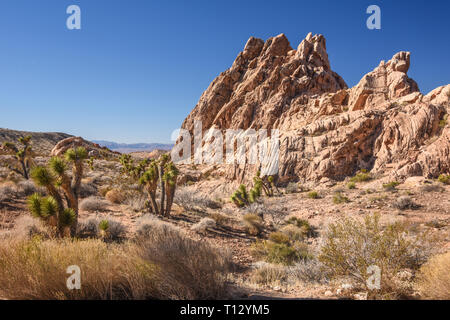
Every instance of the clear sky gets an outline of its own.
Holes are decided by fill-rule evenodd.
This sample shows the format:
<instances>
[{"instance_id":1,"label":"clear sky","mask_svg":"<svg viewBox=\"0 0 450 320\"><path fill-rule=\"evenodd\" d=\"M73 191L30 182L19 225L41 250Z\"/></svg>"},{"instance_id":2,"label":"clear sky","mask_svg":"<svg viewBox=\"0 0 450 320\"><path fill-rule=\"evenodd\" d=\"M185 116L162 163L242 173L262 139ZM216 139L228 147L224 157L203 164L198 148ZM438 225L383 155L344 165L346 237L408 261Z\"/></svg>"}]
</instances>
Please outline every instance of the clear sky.
<instances>
[{"instance_id":1,"label":"clear sky","mask_svg":"<svg viewBox=\"0 0 450 320\"><path fill-rule=\"evenodd\" d=\"M340 74L350 87L355 85L363 75L397 52L403 50L412 51L412 64L409 75L417 81L422 92L426 93L435 87L450 83L450 18L450 1L357 0L309 1L300 0L284 1L210 0L206 1L118 0L0 0L0 127L32 131L59 131L82 136L88 139L101 139L119 142L169 142L171 132L177 128L195 105L202 93L219 73L230 67L250 36L266 39L284 32L295 49L308 32L325 34L332 69ZM66 8L73 3L81 7L81 30L68 30L66 26ZM381 30L368 30L366 9L371 3L381 7Z\"/></svg>"}]
</instances>

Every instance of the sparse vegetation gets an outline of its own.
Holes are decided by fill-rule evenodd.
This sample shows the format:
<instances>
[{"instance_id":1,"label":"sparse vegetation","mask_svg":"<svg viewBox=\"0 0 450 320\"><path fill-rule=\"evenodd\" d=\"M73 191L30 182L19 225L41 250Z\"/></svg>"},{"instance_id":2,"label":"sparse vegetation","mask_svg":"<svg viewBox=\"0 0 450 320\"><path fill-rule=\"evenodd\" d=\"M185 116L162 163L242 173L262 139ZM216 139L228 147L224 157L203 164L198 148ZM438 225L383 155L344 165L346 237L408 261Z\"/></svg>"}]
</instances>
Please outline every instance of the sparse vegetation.
<instances>
[{"instance_id":1,"label":"sparse vegetation","mask_svg":"<svg viewBox=\"0 0 450 320\"><path fill-rule=\"evenodd\" d=\"M313 199L319 199L320 197L317 191L312 191L307 194L308 198Z\"/></svg>"},{"instance_id":2,"label":"sparse vegetation","mask_svg":"<svg viewBox=\"0 0 450 320\"><path fill-rule=\"evenodd\" d=\"M216 226L216 222L214 219L210 218L203 218L196 224L194 224L190 229L198 233L206 233L208 229L211 229L215 227Z\"/></svg>"},{"instance_id":3,"label":"sparse vegetation","mask_svg":"<svg viewBox=\"0 0 450 320\"><path fill-rule=\"evenodd\" d=\"M270 176L260 177L260 173L259 170L253 180L254 182L253 188L247 191L247 187L243 184L239 186L238 190L235 191L231 197L231 201L238 207L244 207L256 202L258 198L262 196L262 192L264 192L266 196L271 197L274 195L274 191L276 188L274 182L274 177Z\"/></svg>"},{"instance_id":4,"label":"sparse vegetation","mask_svg":"<svg viewBox=\"0 0 450 320\"><path fill-rule=\"evenodd\" d=\"M29 177L29 173L31 168L33 164L33 153L31 145L31 136L27 136L21 137L18 140L20 147L15 144L11 142L6 142L3 144L3 148L14 155L17 162L17 166L8 166L8 169L13 172L18 174L28 181Z\"/></svg>"},{"instance_id":5,"label":"sparse vegetation","mask_svg":"<svg viewBox=\"0 0 450 320\"><path fill-rule=\"evenodd\" d=\"M350 179L350 182L363 182L368 181L372 179L372 177L370 173L363 169L363 170L360 171L354 176Z\"/></svg>"},{"instance_id":6,"label":"sparse vegetation","mask_svg":"<svg viewBox=\"0 0 450 320\"><path fill-rule=\"evenodd\" d=\"M405 292L399 292L399 288L395 286L395 277L403 268L418 269L426 260L429 253L425 244L425 236L412 234L405 226L398 223L388 225L384 227L379 223L379 215L373 215L365 218L364 222L360 222L354 219L346 218L342 221L330 225L319 258L333 277L344 276L352 278L359 287L367 289L367 280L370 275L368 271L370 266L378 266L381 270L381 291L370 291L370 295L379 295L385 298L406 294Z\"/></svg>"},{"instance_id":7,"label":"sparse vegetation","mask_svg":"<svg viewBox=\"0 0 450 320\"><path fill-rule=\"evenodd\" d=\"M83 199L80 203L80 209L86 211L92 212L105 210L107 206L107 204L103 199L96 197L88 197L90 198Z\"/></svg>"},{"instance_id":8,"label":"sparse vegetation","mask_svg":"<svg viewBox=\"0 0 450 320\"><path fill-rule=\"evenodd\" d=\"M126 199L124 193L117 189L111 189L105 194L105 198L110 202L114 204L122 204Z\"/></svg>"},{"instance_id":9,"label":"sparse vegetation","mask_svg":"<svg viewBox=\"0 0 450 320\"><path fill-rule=\"evenodd\" d=\"M338 192L334 194L333 199L333 203L335 204L339 204L346 203L350 202L349 198L342 194L343 193Z\"/></svg>"},{"instance_id":10,"label":"sparse vegetation","mask_svg":"<svg viewBox=\"0 0 450 320\"><path fill-rule=\"evenodd\" d=\"M446 185L450 185L450 175L446 175L442 174L438 177L438 181Z\"/></svg>"},{"instance_id":11,"label":"sparse vegetation","mask_svg":"<svg viewBox=\"0 0 450 320\"><path fill-rule=\"evenodd\" d=\"M393 181L382 185L385 190L388 191L392 191L396 190L396 188L400 183L396 181Z\"/></svg>"},{"instance_id":12,"label":"sparse vegetation","mask_svg":"<svg viewBox=\"0 0 450 320\"><path fill-rule=\"evenodd\" d=\"M287 265L292 265L296 262L313 258L309 252L307 245L301 242L288 242L278 243L271 240L259 240L252 245L252 255L259 259L262 259L267 262L271 263ZM278 238L279 241L282 237Z\"/></svg>"},{"instance_id":13,"label":"sparse vegetation","mask_svg":"<svg viewBox=\"0 0 450 320\"><path fill-rule=\"evenodd\" d=\"M421 293L426 299L446 300L450 300L450 252L432 257L425 265L423 265L419 271L418 277L418 286Z\"/></svg>"},{"instance_id":14,"label":"sparse vegetation","mask_svg":"<svg viewBox=\"0 0 450 320\"><path fill-rule=\"evenodd\" d=\"M417 206L409 196L400 196L394 201L393 206L398 209L401 210L411 209L415 209Z\"/></svg>"},{"instance_id":15,"label":"sparse vegetation","mask_svg":"<svg viewBox=\"0 0 450 320\"><path fill-rule=\"evenodd\" d=\"M259 216L255 214L250 213L246 213L242 218L243 223L246 230L249 234L254 235L259 235L263 230L262 218Z\"/></svg>"},{"instance_id":16,"label":"sparse vegetation","mask_svg":"<svg viewBox=\"0 0 450 320\"><path fill-rule=\"evenodd\" d=\"M297 193L299 189L298 186L298 184L293 182L290 182L286 187L286 191L285 189L286 194L290 194Z\"/></svg>"},{"instance_id":17,"label":"sparse vegetation","mask_svg":"<svg viewBox=\"0 0 450 320\"><path fill-rule=\"evenodd\" d=\"M350 182L347 184L347 188L350 189L356 189L356 183L354 182Z\"/></svg>"},{"instance_id":18,"label":"sparse vegetation","mask_svg":"<svg viewBox=\"0 0 450 320\"><path fill-rule=\"evenodd\" d=\"M444 128L447 124L448 118L448 114L445 114L441 120L439 122L439 126L440 128Z\"/></svg>"}]
</instances>

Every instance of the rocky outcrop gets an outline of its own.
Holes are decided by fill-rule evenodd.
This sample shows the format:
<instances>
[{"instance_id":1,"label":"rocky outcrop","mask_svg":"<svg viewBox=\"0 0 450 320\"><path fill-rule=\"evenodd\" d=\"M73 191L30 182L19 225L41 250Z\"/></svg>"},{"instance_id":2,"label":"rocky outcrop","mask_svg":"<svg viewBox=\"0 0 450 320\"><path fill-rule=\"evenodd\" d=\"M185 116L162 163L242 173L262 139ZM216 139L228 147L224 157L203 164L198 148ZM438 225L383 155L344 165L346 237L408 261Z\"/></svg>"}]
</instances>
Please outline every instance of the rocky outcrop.
<instances>
[{"instance_id":1,"label":"rocky outcrop","mask_svg":"<svg viewBox=\"0 0 450 320\"><path fill-rule=\"evenodd\" d=\"M69 137L57 143L51 151L51 156L60 156L64 154L68 149L72 148L83 147L87 150L90 157L109 156L107 155L119 154L110 150L95 143L85 140L81 137Z\"/></svg>"},{"instance_id":2,"label":"rocky outcrop","mask_svg":"<svg viewBox=\"0 0 450 320\"><path fill-rule=\"evenodd\" d=\"M349 89L342 78L332 70L327 55L325 38L321 35L308 35L294 51L285 36L281 35L264 41L250 37L244 49L237 57L231 68L219 75L202 95L198 104L181 126L193 133L195 120L202 121L203 131L213 127L221 129L280 129L279 178L283 180L298 179L302 180L341 179L361 169L368 169L375 173L387 173L399 179L414 175L434 177L441 173L450 172L450 128L443 118L449 113L450 85L438 88L426 95L421 94L417 84L407 75L410 65L410 52L398 52L387 62L382 61L373 71L364 76L356 86ZM253 175L258 166L242 165L233 165L228 172L230 178L242 178Z\"/></svg>"}]
</instances>

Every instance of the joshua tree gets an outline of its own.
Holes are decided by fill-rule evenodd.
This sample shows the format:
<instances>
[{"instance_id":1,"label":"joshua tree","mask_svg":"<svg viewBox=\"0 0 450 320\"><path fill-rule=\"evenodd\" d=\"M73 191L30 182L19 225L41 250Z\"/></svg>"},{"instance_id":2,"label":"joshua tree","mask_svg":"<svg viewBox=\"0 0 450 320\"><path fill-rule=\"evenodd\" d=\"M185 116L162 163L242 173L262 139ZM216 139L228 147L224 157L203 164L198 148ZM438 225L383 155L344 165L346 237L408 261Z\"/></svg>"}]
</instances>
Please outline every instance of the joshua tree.
<instances>
[{"instance_id":1,"label":"joshua tree","mask_svg":"<svg viewBox=\"0 0 450 320\"><path fill-rule=\"evenodd\" d=\"M31 136L24 137L20 137L18 140L22 148L17 147L16 144L9 142L5 142L3 145L4 149L15 155L15 157L18 163L16 167L8 166L10 170L22 176L28 180L29 178L29 174L30 168L32 164L32 148L30 144L31 140Z\"/></svg>"},{"instance_id":2,"label":"joshua tree","mask_svg":"<svg viewBox=\"0 0 450 320\"><path fill-rule=\"evenodd\" d=\"M139 184L143 186L146 191L149 195L153 211L156 214L160 214L164 216L170 215L171 208L172 206L176 188L176 182L179 172L173 162L171 162L168 155L162 155L158 161L154 160L150 162L148 168L142 175L139 180ZM160 197L159 206L156 200L156 192L159 185L160 191Z\"/></svg>"},{"instance_id":3,"label":"joshua tree","mask_svg":"<svg viewBox=\"0 0 450 320\"><path fill-rule=\"evenodd\" d=\"M37 185L42 186L46 188L49 196L44 198L37 194L32 195L29 199L29 209L33 215L42 219L56 228L60 236L64 236L69 228L71 236L75 236L77 227L79 194L83 172L83 163L87 156L86 148L81 147L74 149L67 149L64 159L57 157L52 157L49 162L47 167L38 166L31 169L31 176ZM67 174L68 166L72 164L72 178Z\"/></svg>"},{"instance_id":4,"label":"joshua tree","mask_svg":"<svg viewBox=\"0 0 450 320\"><path fill-rule=\"evenodd\" d=\"M253 187L248 193L245 185L241 184L238 189L231 197L232 202L238 207L243 207L255 202L261 196L263 191L269 197L273 196L275 187L274 181L274 177L270 176L262 178L260 176L259 170L253 180L255 185Z\"/></svg>"}]
</instances>

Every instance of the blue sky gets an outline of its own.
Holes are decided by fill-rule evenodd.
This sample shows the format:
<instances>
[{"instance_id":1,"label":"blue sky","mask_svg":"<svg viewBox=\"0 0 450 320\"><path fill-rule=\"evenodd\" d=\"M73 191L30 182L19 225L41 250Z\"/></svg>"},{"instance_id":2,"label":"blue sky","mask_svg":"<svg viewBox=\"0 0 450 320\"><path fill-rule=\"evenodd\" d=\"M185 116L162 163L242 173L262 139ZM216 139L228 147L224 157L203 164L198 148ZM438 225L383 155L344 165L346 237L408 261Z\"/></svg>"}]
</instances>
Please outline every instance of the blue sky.
<instances>
[{"instance_id":1,"label":"blue sky","mask_svg":"<svg viewBox=\"0 0 450 320\"><path fill-rule=\"evenodd\" d=\"M327 39L327 48L332 68L342 76L350 87L355 85L363 75L397 52L403 50L412 51L412 65L408 74L417 81L422 92L427 92L438 86L450 83L450 42L449 1L367 1L361 0L321 1L260 1L228 1L72 0L1 0L0 5L0 127L32 131L59 131L82 136L88 139L101 139L127 143L136 142L169 142L171 132L178 127L197 102L201 94L218 74L230 67L250 36L266 39L284 32L295 49L308 32L324 34ZM79 5L82 13L82 30L68 30L66 26L66 8L73 4ZM367 30L366 25L366 8L372 4L380 5L382 15L381 30Z\"/></svg>"}]
</instances>

